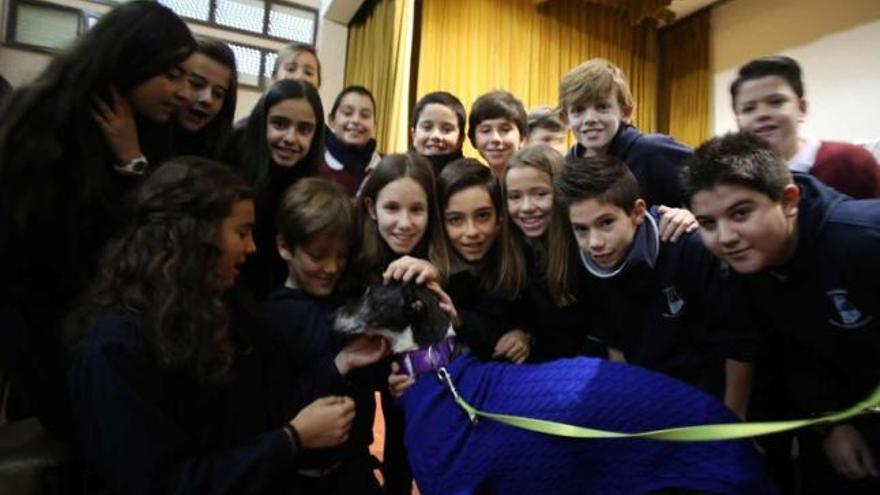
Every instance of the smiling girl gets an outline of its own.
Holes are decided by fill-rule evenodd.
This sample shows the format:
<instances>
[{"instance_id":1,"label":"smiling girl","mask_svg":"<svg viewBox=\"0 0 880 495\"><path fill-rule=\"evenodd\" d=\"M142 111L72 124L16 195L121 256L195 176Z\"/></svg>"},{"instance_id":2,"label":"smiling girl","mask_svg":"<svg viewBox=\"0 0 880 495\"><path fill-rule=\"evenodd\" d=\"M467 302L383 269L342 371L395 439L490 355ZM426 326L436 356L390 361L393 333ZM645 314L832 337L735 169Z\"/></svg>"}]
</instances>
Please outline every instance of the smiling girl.
<instances>
[{"instance_id":1,"label":"smiling girl","mask_svg":"<svg viewBox=\"0 0 880 495\"><path fill-rule=\"evenodd\" d=\"M244 268L241 281L260 299L282 285L287 275L286 266L275 248L277 209L283 192L301 178L315 175L323 163L324 127L320 120L324 112L317 91L311 83L298 80L282 80L272 85L257 103L248 120L247 126L234 130L233 141L236 146L233 162L238 164L246 179L256 190L257 216L255 234L257 253Z\"/></svg>"},{"instance_id":2,"label":"smiling girl","mask_svg":"<svg viewBox=\"0 0 880 495\"><path fill-rule=\"evenodd\" d=\"M178 111L174 118L173 155L193 155L216 159L223 157L229 139L236 102L237 84L237 72L234 54L226 44L220 41L200 37L197 41L196 50L187 62L189 70L188 80L193 93L193 101ZM127 101L114 92L112 107L101 99L95 117L119 162L126 163L144 156L138 134L139 126Z\"/></svg>"},{"instance_id":3,"label":"smiling girl","mask_svg":"<svg viewBox=\"0 0 880 495\"><path fill-rule=\"evenodd\" d=\"M461 319L461 324L457 331L459 339L482 359L501 358L520 363L527 359L530 349L530 336L517 328L513 301L519 294L525 282L525 262L522 252L511 238L501 188L490 169L473 159L463 159L450 163L440 175L438 188L447 240L451 249L451 273L446 289L455 304Z\"/></svg>"},{"instance_id":4,"label":"smiling girl","mask_svg":"<svg viewBox=\"0 0 880 495\"><path fill-rule=\"evenodd\" d=\"M177 154L195 155L212 158L220 158L226 147L230 136L237 98L238 76L234 54L226 43L214 39L200 38L192 60L192 70L189 76L189 81L194 93L194 102L179 113L177 120L179 129L175 136L175 150Z\"/></svg>"},{"instance_id":5,"label":"smiling girl","mask_svg":"<svg viewBox=\"0 0 880 495\"><path fill-rule=\"evenodd\" d=\"M358 201L358 209L361 238L357 247L353 266L358 287L387 279L406 280L417 279L416 273L429 273L432 280L444 280L449 265L447 248L438 211L435 181L429 162L414 153L386 155L366 180ZM387 493L412 493L412 477L409 471L403 444L403 420L390 397L383 393L383 408L386 424L386 435L383 472Z\"/></svg>"},{"instance_id":6,"label":"smiling girl","mask_svg":"<svg viewBox=\"0 0 880 495\"><path fill-rule=\"evenodd\" d=\"M553 181L564 165L564 159L557 151L545 144L537 144L522 150L511 158L503 180L508 212L514 235L526 253L527 281L521 298L526 318L525 327L535 340L530 361L540 361L586 353L601 356L604 352L603 347L590 344L587 339L589 316L582 302L588 298L579 296L579 291L585 289L583 275L577 264L576 250L564 215L554 196Z\"/></svg>"}]
</instances>

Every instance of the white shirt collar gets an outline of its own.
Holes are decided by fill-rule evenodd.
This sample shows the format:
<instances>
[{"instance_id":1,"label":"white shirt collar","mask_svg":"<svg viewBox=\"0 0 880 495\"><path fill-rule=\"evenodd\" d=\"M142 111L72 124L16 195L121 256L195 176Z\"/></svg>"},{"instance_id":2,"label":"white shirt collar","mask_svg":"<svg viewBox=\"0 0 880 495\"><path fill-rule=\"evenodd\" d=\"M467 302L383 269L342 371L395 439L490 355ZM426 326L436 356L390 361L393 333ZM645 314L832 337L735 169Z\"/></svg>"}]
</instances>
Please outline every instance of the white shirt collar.
<instances>
[{"instance_id":1,"label":"white shirt collar","mask_svg":"<svg viewBox=\"0 0 880 495\"><path fill-rule=\"evenodd\" d=\"M799 145L797 154L788 161L789 170L808 173L815 163L818 151L821 146L821 142L818 138L812 137L805 137Z\"/></svg>"}]
</instances>

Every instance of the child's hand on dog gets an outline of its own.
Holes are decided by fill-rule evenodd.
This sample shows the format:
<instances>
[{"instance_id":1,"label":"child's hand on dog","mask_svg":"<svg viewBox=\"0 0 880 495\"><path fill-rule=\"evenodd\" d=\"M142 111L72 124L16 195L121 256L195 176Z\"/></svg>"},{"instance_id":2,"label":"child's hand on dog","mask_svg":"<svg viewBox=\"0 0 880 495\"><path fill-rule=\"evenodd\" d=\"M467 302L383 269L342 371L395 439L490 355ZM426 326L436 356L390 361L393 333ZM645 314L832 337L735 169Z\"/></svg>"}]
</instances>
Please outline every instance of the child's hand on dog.
<instances>
[{"instance_id":1,"label":"child's hand on dog","mask_svg":"<svg viewBox=\"0 0 880 495\"><path fill-rule=\"evenodd\" d=\"M530 337L523 330L515 329L507 332L499 339L495 346L492 358L497 359L502 358L517 364L521 364L528 358L530 351Z\"/></svg>"},{"instance_id":2,"label":"child's hand on dog","mask_svg":"<svg viewBox=\"0 0 880 495\"><path fill-rule=\"evenodd\" d=\"M439 272L431 263L425 260L409 256L403 256L388 265L383 275L383 281L386 285L390 282L395 281L406 283L413 281L419 285L435 281L439 278Z\"/></svg>"},{"instance_id":3,"label":"child's hand on dog","mask_svg":"<svg viewBox=\"0 0 880 495\"><path fill-rule=\"evenodd\" d=\"M334 447L346 442L355 414L355 403L351 398L342 396L329 396L315 400L300 411L290 423L296 431L303 449L317 449Z\"/></svg>"},{"instance_id":4,"label":"child's hand on dog","mask_svg":"<svg viewBox=\"0 0 880 495\"><path fill-rule=\"evenodd\" d=\"M391 363L391 373L389 376L388 381L389 391L394 398L398 398L404 394L414 383L414 378L407 374L401 372L400 366L396 363Z\"/></svg>"},{"instance_id":5,"label":"child's hand on dog","mask_svg":"<svg viewBox=\"0 0 880 495\"><path fill-rule=\"evenodd\" d=\"M337 355L334 360L336 366L341 375L345 375L353 369L368 366L378 361L389 354L390 350L388 342L385 338L375 335L362 334L349 341L341 351Z\"/></svg>"}]
</instances>

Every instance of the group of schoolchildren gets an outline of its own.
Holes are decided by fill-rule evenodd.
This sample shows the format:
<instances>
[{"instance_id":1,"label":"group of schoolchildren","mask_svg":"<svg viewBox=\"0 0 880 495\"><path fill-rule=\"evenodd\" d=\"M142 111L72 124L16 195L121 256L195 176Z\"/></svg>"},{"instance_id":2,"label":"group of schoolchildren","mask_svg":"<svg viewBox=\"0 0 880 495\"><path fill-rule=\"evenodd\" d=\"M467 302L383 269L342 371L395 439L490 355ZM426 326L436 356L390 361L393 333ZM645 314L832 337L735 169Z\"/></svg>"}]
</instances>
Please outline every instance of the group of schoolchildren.
<instances>
[{"instance_id":1,"label":"group of schoolchildren","mask_svg":"<svg viewBox=\"0 0 880 495\"><path fill-rule=\"evenodd\" d=\"M869 152L852 145L799 137L806 106L799 66L788 57L763 57L743 66L730 90L740 132L712 139L694 151L667 136L643 134L628 121L635 105L621 69L597 58L573 68L560 82L559 108L525 109L512 93L497 90L478 97L468 113L455 95L439 90L418 99L411 123L413 151L381 157L376 151L377 106L368 88L350 85L338 95L326 116L318 92L321 66L313 47L294 43L279 51L272 83L244 121L233 124L237 75L234 56L224 43L194 39L178 16L154 2L134 1L114 9L38 77L7 100L0 129L0 258L2 265L3 362L13 380L5 411L10 418L31 413L80 451L88 472L86 486L131 493L200 492L410 493L411 485L395 401L415 380L389 361L388 342L372 335L348 339L331 331L334 309L372 283L424 283L439 296L463 347L483 359L529 364L582 355L624 361L676 377L719 397L743 420L805 417L840 410L865 397L880 380L880 201L851 199L880 196L880 169ZM879 417L864 416L846 423L756 441L783 491L794 493L878 493ZM379 465L370 455L376 391L382 391L387 427L383 488L373 473ZM462 157L466 135L484 161ZM566 152L564 138L570 129L577 143Z\"/></svg>"}]
</instances>

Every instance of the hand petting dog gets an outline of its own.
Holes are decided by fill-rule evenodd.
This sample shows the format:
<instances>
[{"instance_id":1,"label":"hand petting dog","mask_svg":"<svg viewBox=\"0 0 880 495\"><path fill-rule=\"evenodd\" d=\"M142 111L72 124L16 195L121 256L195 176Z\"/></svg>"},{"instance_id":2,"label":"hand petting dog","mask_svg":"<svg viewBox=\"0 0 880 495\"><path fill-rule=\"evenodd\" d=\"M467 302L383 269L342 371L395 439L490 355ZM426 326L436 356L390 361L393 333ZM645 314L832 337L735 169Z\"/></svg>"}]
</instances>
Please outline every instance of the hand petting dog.
<instances>
[{"instance_id":1,"label":"hand petting dog","mask_svg":"<svg viewBox=\"0 0 880 495\"><path fill-rule=\"evenodd\" d=\"M346 344L344 348L338 353L334 360L337 369L341 375L345 375L353 369L369 366L388 355L390 351L390 347L387 340L381 336L364 334L356 337Z\"/></svg>"},{"instance_id":2,"label":"hand petting dog","mask_svg":"<svg viewBox=\"0 0 880 495\"><path fill-rule=\"evenodd\" d=\"M405 283L414 282L420 285L438 280L439 276L438 270L428 261L410 256L403 256L388 265L383 275L383 282L386 284L393 281Z\"/></svg>"},{"instance_id":3,"label":"hand petting dog","mask_svg":"<svg viewBox=\"0 0 880 495\"><path fill-rule=\"evenodd\" d=\"M389 376L388 381L389 391L394 398L398 398L404 394L415 382L415 378L412 376L403 372L397 363L393 362L391 365L391 373Z\"/></svg>"}]
</instances>

